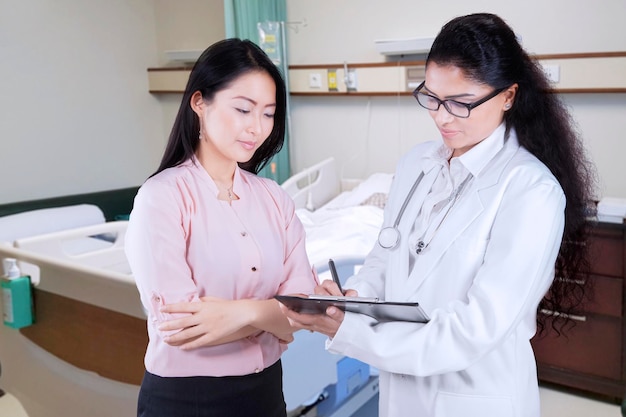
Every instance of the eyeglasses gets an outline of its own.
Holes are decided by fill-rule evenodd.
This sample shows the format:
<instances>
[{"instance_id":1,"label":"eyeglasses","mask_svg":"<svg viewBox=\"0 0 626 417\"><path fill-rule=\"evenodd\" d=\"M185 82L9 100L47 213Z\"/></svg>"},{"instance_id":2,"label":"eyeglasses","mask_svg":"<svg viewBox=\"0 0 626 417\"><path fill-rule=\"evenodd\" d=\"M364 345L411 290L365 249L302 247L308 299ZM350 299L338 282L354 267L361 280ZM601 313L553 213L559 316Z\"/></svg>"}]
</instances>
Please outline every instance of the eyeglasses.
<instances>
[{"instance_id":1,"label":"eyeglasses","mask_svg":"<svg viewBox=\"0 0 626 417\"><path fill-rule=\"evenodd\" d=\"M425 84L425 80L413 91L413 95L421 107L433 111L438 111L441 105L453 116L461 118L468 118L472 109L484 103L498 95L508 87L497 89L485 97L472 103L462 103L452 99L443 100L421 91Z\"/></svg>"}]
</instances>

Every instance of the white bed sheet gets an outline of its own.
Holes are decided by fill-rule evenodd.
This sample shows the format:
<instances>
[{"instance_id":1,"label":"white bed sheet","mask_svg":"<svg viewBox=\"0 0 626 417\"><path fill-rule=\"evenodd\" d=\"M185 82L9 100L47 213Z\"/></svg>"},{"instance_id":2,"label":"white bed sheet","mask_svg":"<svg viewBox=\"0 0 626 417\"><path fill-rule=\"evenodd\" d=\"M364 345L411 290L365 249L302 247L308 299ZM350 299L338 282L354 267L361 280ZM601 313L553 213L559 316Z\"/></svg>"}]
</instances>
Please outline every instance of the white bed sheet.
<instances>
[{"instance_id":1,"label":"white bed sheet","mask_svg":"<svg viewBox=\"0 0 626 417\"><path fill-rule=\"evenodd\" d=\"M365 180L352 190L342 193L315 211L310 211L304 208L297 209L296 213L303 224L307 235L306 240L307 253L310 261L315 267L323 269L330 258L336 259L347 258L363 258L372 250L383 222L383 205L377 205L363 204L375 194L387 195L394 175L385 173L375 173Z\"/></svg>"},{"instance_id":2,"label":"white bed sheet","mask_svg":"<svg viewBox=\"0 0 626 417\"><path fill-rule=\"evenodd\" d=\"M371 249L377 238L379 230L383 220L383 209L373 206L356 206L352 207L330 208L310 212L305 209L298 209L296 213L302 222L306 232L306 247L310 262L317 268L327 263L329 258L339 259L344 258L364 258Z\"/></svg>"}]
</instances>

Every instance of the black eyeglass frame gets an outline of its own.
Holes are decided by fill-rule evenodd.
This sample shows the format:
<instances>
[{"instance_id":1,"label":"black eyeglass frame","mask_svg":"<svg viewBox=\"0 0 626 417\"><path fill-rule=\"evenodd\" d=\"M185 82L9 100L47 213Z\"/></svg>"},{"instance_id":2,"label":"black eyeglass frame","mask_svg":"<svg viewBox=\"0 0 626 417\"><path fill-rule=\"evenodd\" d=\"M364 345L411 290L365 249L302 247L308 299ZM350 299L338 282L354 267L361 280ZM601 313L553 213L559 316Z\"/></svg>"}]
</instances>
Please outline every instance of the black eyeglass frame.
<instances>
[{"instance_id":1,"label":"black eyeglass frame","mask_svg":"<svg viewBox=\"0 0 626 417\"><path fill-rule=\"evenodd\" d=\"M485 97L474 102L470 103L464 103L454 100L450 99L442 100L432 95L428 94L422 94L434 99L437 103L437 108L433 109L427 107L422 104L418 99L418 95L425 84L424 80L413 92L412 94L420 106L428 110L433 111L438 111L442 104L447 112L452 115L456 117L463 118L470 118L471 110L488 101L507 89L508 87L497 89ZM462 106L466 108L468 113L467 116L463 116L453 113L446 103L453 102L458 105Z\"/></svg>"}]
</instances>

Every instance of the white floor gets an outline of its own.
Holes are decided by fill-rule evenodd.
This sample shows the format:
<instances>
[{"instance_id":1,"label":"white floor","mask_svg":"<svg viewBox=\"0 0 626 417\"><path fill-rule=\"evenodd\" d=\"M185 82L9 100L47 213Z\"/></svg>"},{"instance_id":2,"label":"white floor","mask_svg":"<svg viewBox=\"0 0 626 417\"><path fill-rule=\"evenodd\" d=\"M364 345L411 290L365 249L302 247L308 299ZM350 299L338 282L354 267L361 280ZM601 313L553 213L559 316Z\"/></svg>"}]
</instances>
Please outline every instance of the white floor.
<instances>
[{"instance_id":1,"label":"white floor","mask_svg":"<svg viewBox=\"0 0 626 417\"><path fill-rule=\"evenodd\" d=\"M609 401L567 390L567 389L543 385L540 387L541 403L541 417L622 417L620 404L613 403ZM350 417L370 417L377 416L377 403L373 399L361 409Z\"/></svg>"},{"instance_id":2,"label":"white floor","mask_svg":"<svg viewBox=\"0 0 626 417\"><path fill-rule=\"evenodd\" d=\"M542 417L621 417L621 406L610 402L581 395L550 387L543 386L540 388Z\"/></svg>"}]
</instances>

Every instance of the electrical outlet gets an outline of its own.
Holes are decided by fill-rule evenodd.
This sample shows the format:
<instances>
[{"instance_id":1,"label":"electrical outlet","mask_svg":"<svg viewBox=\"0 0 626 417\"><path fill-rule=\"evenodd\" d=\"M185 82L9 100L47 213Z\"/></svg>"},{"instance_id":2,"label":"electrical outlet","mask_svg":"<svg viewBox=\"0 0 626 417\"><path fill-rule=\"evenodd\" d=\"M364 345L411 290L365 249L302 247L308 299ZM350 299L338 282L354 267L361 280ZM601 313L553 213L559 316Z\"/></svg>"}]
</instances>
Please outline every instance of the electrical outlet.
<instances>
[{"instance_id":1,"label":"electrical outlet","mask_svg":"<svg viewBox=\"0 0 626 417\"><path fill-rule=\"evenodd\" d=\"M321 74L319 73L310 73L309 76L309 87L312 88L320 88L322 87Z\"/></svg>"},{"instance_id":2,"label":"electrical outlet","mask_svg":"<svg viewBox=\"0 0 626 417\"><path fill-rule=\"evenodd\" d=\"M542 67L544 72L548 78L550 82L554 83L558 83L560 79L560 70L559 65L549 64L542 64Z\"/></svg>"},{"instance_id":3,"label":"electrical outlet","mask_svg":"<svg viewBox=\"0 0 626 417\"><path fill-rule=\"evenodd\" d=\"M348 91L356 91L357 89L357 76L356 69L351 68L353 69L348 69L345 79L346 87Z\"/></svg>"}]
</instances>

